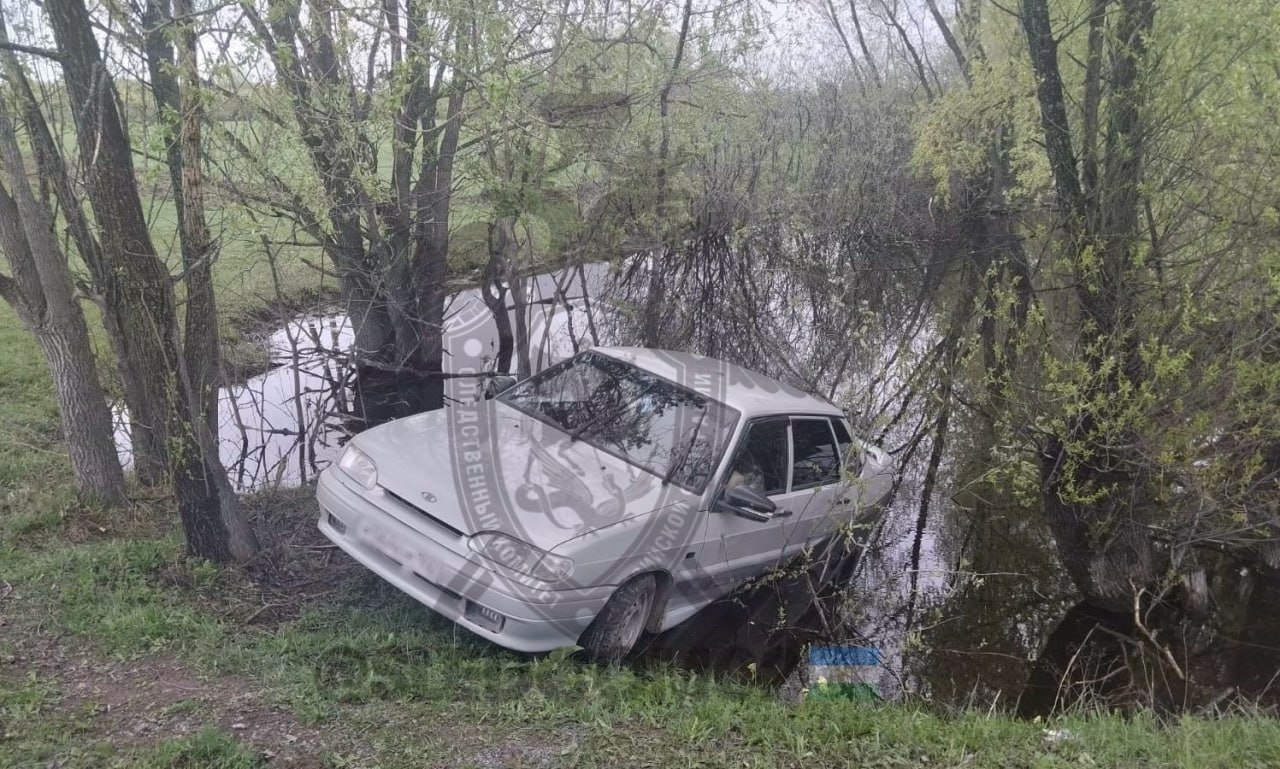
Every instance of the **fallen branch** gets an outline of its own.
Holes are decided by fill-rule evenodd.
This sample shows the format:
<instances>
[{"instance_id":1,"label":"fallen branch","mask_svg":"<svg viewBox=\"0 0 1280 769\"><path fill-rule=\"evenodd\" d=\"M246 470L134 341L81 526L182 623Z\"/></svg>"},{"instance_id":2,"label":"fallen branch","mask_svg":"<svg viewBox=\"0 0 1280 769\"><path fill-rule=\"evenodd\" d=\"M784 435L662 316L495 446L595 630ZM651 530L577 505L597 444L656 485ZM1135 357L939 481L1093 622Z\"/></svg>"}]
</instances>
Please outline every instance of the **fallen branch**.
<instances>
[{"instance_id":1,"label":"fallen branch","mask_svg":"<svg viewBox=\"0 0 1280 769\"><path fill-rule=\"evenodd\" d=\"M388 373L407 375L420 380L451 379L463 379L467 378L478 379L505 375L489 371L483 371L471 373L463 373L424 371L405 366L383 363L375 360L357 358L353 361L357 367L365 367Z\"/></svg>"},{"instance_id":2,"label":"fallen branch","mask_svg":"<svg viewBox=\"0 0 1280 769\"><path fill-rule=\"evenodd\" d=\"M1157 650L1181 681L1186 682L1186 676L1168 647L1158 642L1151 631L1146 627L1141 618L1141 597L1146 592L1145 588L1139 590L1135 589L1134 597L1133 616L1134 625L1152 646Z\"/></svg>"}]
</instances>

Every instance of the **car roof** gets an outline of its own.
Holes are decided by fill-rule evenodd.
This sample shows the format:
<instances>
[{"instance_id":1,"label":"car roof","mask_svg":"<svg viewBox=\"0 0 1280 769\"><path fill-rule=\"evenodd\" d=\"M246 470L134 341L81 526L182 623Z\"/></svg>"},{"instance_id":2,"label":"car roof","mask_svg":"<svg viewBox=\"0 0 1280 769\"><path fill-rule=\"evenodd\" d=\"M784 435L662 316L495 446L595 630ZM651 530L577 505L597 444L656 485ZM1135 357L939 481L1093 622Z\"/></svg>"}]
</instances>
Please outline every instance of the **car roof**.
<instances>
[{"instance_id":1,"label":"car roof","mask_svg":"<svg viewBox=\"0 0 1280 769\"><path fill-rule=\"evenodd\" d=\"M596 347L591 350L629 363L738 409L747 418L771 414L817 414L843 416L841 410L828 401L754 371L713 358L689 353L637 347Z\"/></svg>"}]
</instances>

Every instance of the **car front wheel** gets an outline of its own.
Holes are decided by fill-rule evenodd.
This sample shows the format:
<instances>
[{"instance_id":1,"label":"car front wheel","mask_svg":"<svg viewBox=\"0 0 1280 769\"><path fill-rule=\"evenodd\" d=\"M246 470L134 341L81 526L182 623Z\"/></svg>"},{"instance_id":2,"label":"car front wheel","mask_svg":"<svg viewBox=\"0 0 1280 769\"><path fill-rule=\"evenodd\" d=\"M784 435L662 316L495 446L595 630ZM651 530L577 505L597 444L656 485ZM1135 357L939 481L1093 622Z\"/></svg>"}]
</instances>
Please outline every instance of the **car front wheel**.
<instances>
[{"instance_id":1,"label":"car front wheel","mask_svg":"<svg viewBox=\"0 0 1280 769\"><path fill-rule=\"evenodd\" d=\"M657 581L652 573L636 577L619 588L610 598L601 611L580 638L579 644L590 658L599 662L615 663L621 660L633 647L642 633L651 611L657 590Z\"/></svg>"}]
</instances>

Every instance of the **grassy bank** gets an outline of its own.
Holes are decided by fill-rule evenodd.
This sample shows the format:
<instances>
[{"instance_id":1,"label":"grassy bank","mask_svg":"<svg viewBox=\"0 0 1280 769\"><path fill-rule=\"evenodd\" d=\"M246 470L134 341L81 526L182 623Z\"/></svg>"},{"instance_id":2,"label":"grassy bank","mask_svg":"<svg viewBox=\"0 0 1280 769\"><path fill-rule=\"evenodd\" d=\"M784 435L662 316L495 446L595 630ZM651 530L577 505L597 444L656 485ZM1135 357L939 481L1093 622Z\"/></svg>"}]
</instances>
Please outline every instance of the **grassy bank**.
<instances>
[{"instance_id":1,"label":"grassy bank","mask_svg":"<svg viewBox=\"0 0 1280 769\"><path fill-rule=\"evenodd\" d=\"M1064 767L1071 766L1272 767L1280 754L1280 724L1261 718L1189 719L1166 726L1145 718L1077 717L1039 725L973 712L942 716L911 704L879 707L835 702L783 703L765 689L670 668L644 671L599 669L559 655L532 660L476 642L341 560L314 555L322 545L307 533L289 532L308 523L297 498L267 506L277 525L267 559L243 573L189 562L173 535L5 551L1 565L14 591L6 600L5 666L0 706L6 736L0 766L36 766L58 757L67 766L256 766L299 745L306 753L295 758L321 766L657 766ZM154 679L180 682L135 699L120 693Z\"/></svg>"},{"instance_id":2,"label":"grassy bank","mask_svg":"<svg viewBox=\"0 0 1280 769\"><path fill-rule=\"evenodd\" d=\"M0 767L533 766L1183 767L1267 767L1280 765L1280 723L1250 714L1159 723L1151 718L1077 715L1047 723L1029 723L980 712L941 713L918 704L875 706L836 702L785 703L765 688L670 667L604 670L558 654L536 660L496 649L437 619L357 567L315 533L310 495L306 490L247 499L268 549L247 568L221 568L184 558L172 506L164 499L146 501L130 511L109 513L80 507L70 491L50 387L35 347L6 309L0 311L0 432L0 681Z\"/></svg>"}]
</instances>

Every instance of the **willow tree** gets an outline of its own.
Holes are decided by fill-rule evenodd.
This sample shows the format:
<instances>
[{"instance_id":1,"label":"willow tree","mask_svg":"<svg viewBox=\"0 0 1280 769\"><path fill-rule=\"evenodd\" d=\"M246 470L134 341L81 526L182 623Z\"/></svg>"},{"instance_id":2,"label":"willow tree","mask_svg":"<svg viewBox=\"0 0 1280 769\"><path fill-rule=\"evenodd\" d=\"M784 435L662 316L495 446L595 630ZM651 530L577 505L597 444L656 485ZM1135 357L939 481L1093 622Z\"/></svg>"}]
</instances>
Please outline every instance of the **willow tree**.
<instances>
[{"instance_id":1,"label":"willow tree","mask_svg":"<svg viewBox=\"0 0 1280 769\"><path fill-rule=\"evenodd\" d=\"M1148 521L1154 501L1151 485L1133 451L1138 441L1128 399L1143 387L1149 368L1142 355L1138 307L1143 276L1149 269L1139 227L1148 110L1140 73L1148 66L1147 47L1155 16L1153 0L1125 0L1095 3L1091 13L1111 28L1091 41L1091 48L1108 43L1110 53L1105 82L1101 67L1094 67L1085 86L1083 140L1073 135L1058 59L1058 46L1047 0L1023 0L1022 15L1029 57L1037 78L1037 98L1060 219L1062 243L1075 274L1082 355L1078 363L1082 376L1077 406L1049 436L1042 450L1041 468L1045 511L1067 568L1086 595L1128 608L1135 585L1149 585L1159 571ZM1099 108L1104 81L1108 90L1105 116ZM1090 50L1090 62L1103 56Z\"/></svg>"},{"instance_id":2,"label":"willow tree","mask_svg":"<svg viewBox=\"0 0 1280 769\"><path fill-rule=\"evenodd\" d=\"M397 0L374 6L346 7L328 0L259 0L240 5L241 25L252 56L272 86L261 90L271 96L254 103L259 118L274 130L289 132L306 163L305 173L277 174L258 147L225 130L218 139L247 164L248 174L227 173L224 181L246 205L266 207L270 214L290 220L322 248L331 270L339 277L343 299L355 330L355 346L363 383L390 380L395 412L412 412L442 405L442 344L455 170L466 101L476 85L478 64L472 48L476 34L482 34L492 9L476 1L446 7L417 0Z\"/></svg>"},{"instance_id":3,"label":"willow tree","mask_svg":"<svg viewBox=\"0 0 1280 769\"><path fill-rule=\"evenodd\" d=\"M87 326L66 257L56 237L51 212L38 200L31 186L15 126L5 106L0 103L0 166L4 172L0 188L0 249L10 266L10 275L0 274L0 296L13 307L21 323L35 336L50 371L58 401L61 422L77 490L88 499L113 506L126 502L123 472L115 448L111 414L99 381Z\"/></svg>"},{"instance_id":4,"label":"willow tree","mask_svg":"<svg viewBox=\"0 0 1280 769\"><path fill-rule=\"evenodd\" d=\"M147 224L135 175L132 151L113 77L95 34L96 23L82 0L51 0L42 6L57 47L53 55L58 63L69 102L86 197L94 215L89 225L66 175L69 164L62 162L44 121L28 99L26 115L46 179L59 195L61 211L76 233L82 258L90 265L104 316L116 337L120 368L127 374L128 403L136 429L143 426L152 438L151 459L163 457L163 472L175 494L190 553L218 561L249 558L257 549L256 539L241 511L218 456L216 437L199 413L200 396L195 392L185 365L178 329L173 277L155 249Z\"/></svg>"},{"instance_id":5,"label":"willow tree","mask_svg":"<svg viewBox=\"0 0 1280 769\"><path fill-rule=\"evenodd\" d=\"M1274 112L1276 43L1267 32L1279 19L1274 3L1207 4L1142 0L1097 0L1080 7L1040 0L1022 0L1019 21L1024 65L1033 74L1038 127L1021 139L1040 163L1027 169L1023 182L1045 195L1053 207L1028 219L1027 237L1039 241L1041 306L1036 311L1038 372L1021 380L1023 404L1005 404L1025 439L1037 438L1038 494L1063 564L1087 602L1117 614L1168 677L1186 691L1198 678L1189 663L1203 647L1205 625L1232 633L1258 609L1241 606L1241 596L1266 593L1261 583L1241 586L1239 574L1274 573L1280 564L1280 425L1275 418L1280 298L1273 279L1280 254L1280 233L1276 229L1277 129Z\"/></svg>"}]
</instances>

